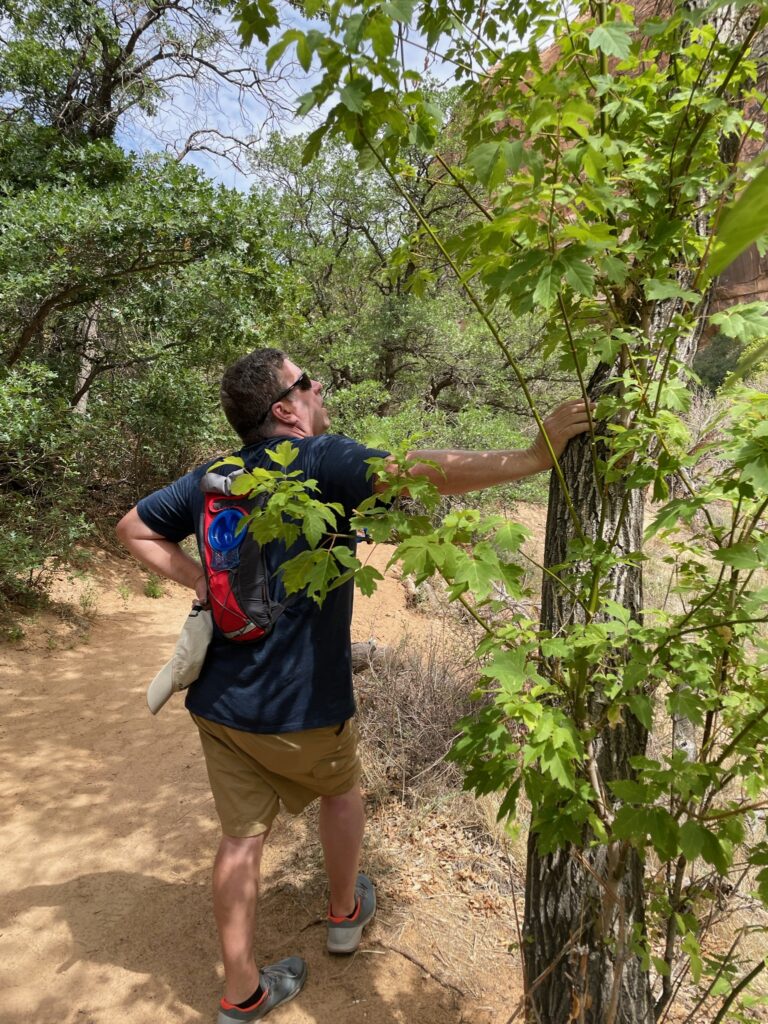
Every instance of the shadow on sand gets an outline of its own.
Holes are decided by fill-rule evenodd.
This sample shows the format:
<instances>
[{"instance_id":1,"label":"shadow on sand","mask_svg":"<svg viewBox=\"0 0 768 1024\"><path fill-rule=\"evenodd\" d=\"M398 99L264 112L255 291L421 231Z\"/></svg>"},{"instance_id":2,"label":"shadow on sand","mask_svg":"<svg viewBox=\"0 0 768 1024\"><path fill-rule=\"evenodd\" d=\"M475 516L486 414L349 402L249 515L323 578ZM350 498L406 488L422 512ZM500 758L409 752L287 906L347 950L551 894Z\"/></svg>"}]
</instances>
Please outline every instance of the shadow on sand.
<instances>
[{"instance_id":1,"label":"shadow on sand","mask_svg":"<svg viewBox=\"0 0 768 1024\"><path fill-rule=\"evenodd\" d=\"M82 875L60 884L30 886L13 895L0 927L38 908L54 908L54 920L65 922L71 935L71 955L57 966L56 975L64 974L82 960L136 974L129 1001L122 1008L126 1020L149 1020L150 1007L172 1004L197 1012L203 1020L214 1020L220 984L218 957L206 876L176 883L124 870ZM332 958L324 951L325 933L318 916L306 916L304 893L284 884L261 900L259 911L259 945L266 962L291 954L303 955L309 962L309 980L299 999L281 1013L281 1021L312 1021L322 1024L350 1024L364 1020L369 1024L405 1024L437 1021L448 1024L462 1019L449 995L410 964L373 946L353 958ZM58 1005L55 987L44 994L42 1021L66 1020L74 1010L69 1002ZM93 1005L93 999L85 996L84 1006Z\"/></svg>"}]
</instances>

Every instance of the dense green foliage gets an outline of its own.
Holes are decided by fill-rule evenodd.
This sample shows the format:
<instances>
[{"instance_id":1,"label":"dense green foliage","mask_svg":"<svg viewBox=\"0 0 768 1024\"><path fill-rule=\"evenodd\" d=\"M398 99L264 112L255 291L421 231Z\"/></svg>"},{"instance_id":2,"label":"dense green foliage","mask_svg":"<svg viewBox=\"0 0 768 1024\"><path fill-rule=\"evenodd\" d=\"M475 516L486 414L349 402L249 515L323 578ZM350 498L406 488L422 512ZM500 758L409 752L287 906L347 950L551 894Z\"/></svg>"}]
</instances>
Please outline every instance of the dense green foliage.
<instances>
[{"instance_id":1,"label":"dense green foliage","mask_svg":"<svg viewBox=\"0 0 768 1024\"><path fill-rule=\"evenodd\" d=\"M199 36L198 28L179 22L172 5L158 6L143 20L131 11L72 0L64 3L3 4L4 37L0 50L0 82L4 108L0 126L0 349L4 366L0 394L5 414L0 444L0 480L5 530L11 539L0 558L0 596L14 596L72 551L74 543L95 531L107 533L118 511L223 440L222 420L215 414L215 380L220 369L254 333L254 311L273 295L274 286L260 237L258 202L219 188L193 170L163 157L139 158L122 150L113 139L119 118L134 106L149 111L162 96L162 61L145 46L144 29L165 32L167 59Z\"/></svg>"},{"instance_id":2,"label":"dense green foliage","mask_svg":"<svg viewBox=\"0 0 768 1024\"><path fill-rule=\"evenodd\" d=\"M409 242L420 229L413 207L447 226L473 222L477 212L464 195L435 177L435 167L412 151L416 164L404 197L383 172L361 171L350 147L337 142L303 166L302 157L307 137L275 138L254 159L256 173L267 188L262 196L275 204L269 242L276 261L292 271L282 280L287 292L272 331L284 345L328 384L339 429L366 433L392 415L391 427L384 423L382 438L400 440L405 432L427 432L442 443L461 432L457 418L471 406L499 422L490 429L497 437L509 429L509 412L527 412L509 388L509 375L482 320L454 280L446 261L429 247L415 255ZM508 344L527 356L534 388L547 393L550 404L573 380L540 358L540 332L534 319L506 320L503 328ZM448 97L443 97L448 117Z\"/></svg>"},{"instance_id":3,"label":"dense green foliage","mask_svg":"<svg viewBox=\"0 0 768 1024\"><path fill-rule=\"evenodd\" d=\"M274 137L251 157L256 184L248 195L221 188L198 171L165 156L136 156L115 143L115 131L128 110L155 110L166 102L167 59L173 75L196 55L214 60L215 35L200 34L212 7L199 4L185 13L166 3L132 11L73 0L4 5L8 31L0 47L0 76L4 109L0 124L0 393L9 415L0 439L0 485L9 542L0 558L0 596L17 596L88 536L109 534L112 524L138 497L235 442L218 409L217 388L221 370L238 355L258 345L279 345L326 383L335 429L390 445L411 434L430 444L518 445L528 416L507 387L508 379L479 318L438 257L413 262L408 244L419 220L386 176L360 172L353 151L341 144L304 167L304 137ZM409 197L444 224L470 221L472 206L461 193L444 194L425 159L410 184ZM507 320L508 342L520 351L536 349L537 326ZM570 381L534 356L541 387L553 402ZM452 97L433 92L434 101L447 111ZM514 493L544 495L528 485Z\"/></svg>"},{"instance_id":4,"label":"dense green foliage","mask_svg":"<svg viewBox=\"0 0 768 1024\"><path fill-rule=\"evenodd\" d=\"M16 572L26 572L28 562L41 568L45 556L65 555L79 535L78 520L96 521L105 533L117 512L218 445L228 444L216 403L216 381L221 369L255 336L258 311L275 291L260 237L258 203L207 183L193 170L165 160L124 161L118 178L94 185L77 173L27 189L8 189L0 199L4 229L0 237L2 331L0 340L8 374L2 382L3 400L13 406L16 429L3 437L4 484L27 502L44 493L26 524L30 548L22 560L17 547L2 560L3 591L14 590ZM19 390L19 381L34 381L48 401L44 420L27 404L35 391ZM21 463L36 462L39 489L30 491L26 477L18 473L20 443L26 451ZM67 457L52 464L48 455L63 448ZM69 523L66 510L77 509Z\"/></svg>"},{"instance_id":5,"label":"dense green foliage","mask_svg":"<svg viewBox=\"0 0 768 1024\"><path fill-rule=\"evenodd\" d=\"M696 355L693 362L693 367L703 384L713 392L717 391L723 384L727 376L737 369L743 348L739 342L721 335L716 335L705 348L701 349Z\"/></svg>"}]
</instances>

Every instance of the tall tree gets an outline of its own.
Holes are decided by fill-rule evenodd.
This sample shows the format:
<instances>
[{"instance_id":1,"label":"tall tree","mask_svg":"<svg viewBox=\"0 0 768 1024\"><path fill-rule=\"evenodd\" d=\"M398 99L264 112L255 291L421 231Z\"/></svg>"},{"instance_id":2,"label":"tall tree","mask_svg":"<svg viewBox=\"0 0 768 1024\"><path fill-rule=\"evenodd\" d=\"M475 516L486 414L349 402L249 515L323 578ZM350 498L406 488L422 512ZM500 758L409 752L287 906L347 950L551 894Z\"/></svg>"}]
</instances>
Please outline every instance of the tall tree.
<instances>
[{"instance_id":1,"label":"tall tree","mask_svg":"<svg viewBox=\"0 0 768 1024\"><path fill-rule=\"evenodd\" d=\"M184 161L195 148L223 139L221 131L175 140L175 152L141 158L123 151L118 140L128 118L151 117L173 102L181 86L213 96L219 82L234 90L271 88L269 80L226 32L216 4L168 2L133 5L89 0L35 0L0 4L0 320L0 401L13 414L0 442L0 485L15 498L3 506L4 532L14 539L0 563L0 595L17 592L88 530L89 496L96 495L101 509L121 507L161 479L183 470L199 449L216 442L222 430L210 403L211 378L254 335L268 303L274 306L276 267L267 262L262 239L263 203L219 187ZM44 416L34 396L42 386L48 399Z\"/></svg>"},{"instance_id":2,"label":"tall tree","mask_svg":"<svg viewBox=\"0 0 768 1024\"><path fill-rule=\"evenodd\" d=\"M0 44L0 109L5 126L34 150L63 136L71 145L115 139L118 126L128 118L146 120L147 126L180 159L196 151L214 152L243 162L249 142L262 125L287 107L279 86L280 74L265 71L259 49L241 49L220 19L221 4L208 0L187 4L177 0L130 4L114 0L4 0L0 7L5 26ZM237 126L210 125L210 114L225 101L240 105ZM168 118L152 117L173 107L172 128L167 127ZM201 118L190 115L183 97L194 97L192 108Z\"/></svg>"}]
</instances>

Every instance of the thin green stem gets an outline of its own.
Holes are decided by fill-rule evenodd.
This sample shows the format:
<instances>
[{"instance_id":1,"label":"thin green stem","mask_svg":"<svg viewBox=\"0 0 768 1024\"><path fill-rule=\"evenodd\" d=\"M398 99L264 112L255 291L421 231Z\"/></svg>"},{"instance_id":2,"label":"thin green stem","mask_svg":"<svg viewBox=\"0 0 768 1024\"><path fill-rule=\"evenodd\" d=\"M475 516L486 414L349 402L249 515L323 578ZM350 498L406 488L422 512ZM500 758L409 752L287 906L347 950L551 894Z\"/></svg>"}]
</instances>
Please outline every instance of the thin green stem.
<instances>
[{"instance_id":1,"label":"thin green stem","mask_svg":"<svg viewBox=\"0 0 768 1024\"><path fill-rule=\"evenodd\" d=\"M598 284L598 290L601 290L613 318L615 322L619 327L626 328L626 325L616 308L614 301L614 296L611 295L611 287L607 284L601 285L601 278L597 276L596 280Z\"/></svg>"},{"instance_id":2,"label":"thin green stem","mask_svg":"<svg viewBox=\"0 0 768 1024\"><path fill-rule=\"evenodd\" d=\"M746 975L734 987L726 998L717 1014L713 1019L712 1024L721 1024L725 1019L731 1006L740 993L765 969L767 960L763 959Z\"/></svg>"},{"instance_id":3,"label":"thin green stem","mask_svg":"<svg viewBox=\"0 0 768 1024\"><path fill-rule=\"evenodd\" d=\"M653 366L640 396L640 404L651 415L655 416L655 409L651 410L649 399L649 391L654 380L662 349L660 347L656 355ZM681 467L674 471L674 476L680 480L690 496L695 497L696 492L683 468ZM723 546L716 535L716 526L708 509L704 508L702 512L710 529L712 539L717 547ZM672 454L662 436L657 433L656 438L661 449L672 460ZM627 347L630 361L636 381L640 384L641 378L631 353ZM660 378L656 403L657 405L661 392L661 380ZM668 365L672 350L670 346L667 360L665 364L665 372Z\"/></svg>"},{"instance_id":4,"label":"thin green stem","mask_svg":"<svg viewBox=\"0 0 768 1024\"><path fill-rule=\"evenodd\" d=\"M742 932L738 933L725 957L721 959L717 971L711 980L707 988L682 1022L682 1024L693 1024L696 1015L710 997L720 977L722 976L726 966L731 963L733 956L743 936Z\"/></svg>"},{"instance_id":5,"label":"thin green stem","mask_svg":"<svg viewBox=\"0 0 768 1024\"><path fill-rule=\"evenodd\" d=\"M755 624L768 622L768 616L754 618L747 618L727 619L711 623L704 625L675 631L671 636L681 636L699 632L707 632L724 627L730 627L735 625L748 624Z\"/></svg>"},{"instance_id":6,"label":"thin green stem","mask_svg":"<svg viewBox=\"0 0 768 1024\"><path fill-rule=\"evenodd\" d=\"M486 49L492 56L495 63L501 63L503 60L503 54L496 50L485 40L481 36L477 30L467 23L465 12L457 11L450 6L449 9L458 22L464 26L474 37L480 45Z\"/></svg>"},{"instance_id":7,"label":"thin green stem","mask_svg":"<svg viewBox=\"0 0 768 1024\"><path fill-rule=\"evenodd\" d=\"M746 523L739 537L739 542L743 544L750 536L759 523L760 520L768 507L768 497L760 505L748 523ZM741 502L741 498L739 498L739 503Z\"/></svg>"},{"instance_id":8,"label":"thin green stem","mask_svg":"<svg viewBox=\"0 0 768 1024\"><path fill-rule=\"evenodd\" d=\"M462 595L459 595L457 599L468 613L485 631L489 636L496 636L495 632L482 617L478 615L476 611Z\"/></svg>"},{"instance_id":9,"label":"thin green stem","mask_svg":"<svg viewBox=\"0 0 768 1024\"><path fill-rule=\"evenodd\" d=\"M558 575L523 552L520 552L524 558L540 571L548 576L568 593L574 600L578 604L583 608L586 613L587 609L575 590L566 584Z\"/></svg>"},{"instance_id":10,"label":"thin green stem","mask_svg":"<svg viewBox=\"0 0 768 1024\"><path fill-rule=\"evenodd\" d=\"M434 156L455 183L487 220L493 223L494 217L477 199L466 186L455 174L439 153Z\"/></svg>"},{"instance_id":11,"label":"thin green stem","mask_svg":"<svg viewBox=\"0 0 768 1024\"><path fill-rule=\"evenodd\" d=\"M562 294L562 292L558 292L558 302L561 314L578 379L582 397L585 403L589 429L590 441L590 450L595 481L599 481L599 475L596 451L595 425L592 414L591 401L579 361L571 324Z\"/></svg>"},{"instance_id":12,"label":"thin green stem","mask_svg":"<svg viewBox=\"0 0 768 1024\"><path fill-rule=\"evenodd\" d=\"M736 504L733 509L732 520L727 546L732 546L734 542L736 531L739 521L739 517L743 500L743 496L739 494Z\"/></svg>"},{"instance_id":13,"label":"thin green stem","mask_svg":"<svg viewBox=\"0 0 768 1024\"><path fill-rule=\"evenodd\" d=\"M651 412L652 416L656 417L660 406L662 395L663 385L669 372L669 368L671 363L675 345L670 345L667 351L660 375L656 381L656 394Z\"/></svg>"},{"instance_id":14,"label":"thin green stem","mask_svg":"<svg viewBox=\"0 0 768 1024\"><path fill-rule=\"evenodd\" d=\"M759 722L768 715L768 704L766 706L748 718L745 724L723 749L718 756L712 763L716 766L721 766L738 743L742 741Z\"/></svg>"},{"instance_id":15,"label":"thin green stem","mask_svg":"<svg viewBox=\"0 0 768 1024\"><path fill-rule=\"evenodd\" d=\"M606 117L604 108L605 102L605 98L603 94L599 98L599 109L600 135L605 136L607 132L607 128ZM599 64L600 74L603 78L607 76L608 70L607 56L601 47L599 53ZM606 5L605 0L601 0L597 5L598 16L597 19L599 24L602 25L606 22Z\"/></svg>"},{"instance_id":16,"label":"thin green stem","mask_svg":"<svg viewBox=\"0 0 768 1024\"><path fill-rule=\"evenodd\" d=\"M470 75L477 78L492 80L494 75L473 68L469 65L440 53L432 48L416 42L413 38L409 38L409 45L421 50L437 58L441 61L455 65L465 71Z\"/></svg>"},{"instance_id":17,"label":"thin green stem","mask_svg":"<svg viewBox=\"0 0 768 1024\"><path fill-rule=\"evenodd\" d=\"M709 64L714 48L718 41L716 34L711 41L709 51L701 64L697 78L691 90L686 106L681 113L677 131L671 149L669 159L669 185L668 198L671 203L672 195L672 184L674 179L673 170L674 159L683 128L688 120L688 116L697 90L706 72L710 72Z\"/></svg>"},{"instance_id":18,"label":"thin green stem","mask_svg":"<svg viewBox=\"0 0 768 1024\"><path fill-rule=\"evenodd\" d=\"M726 810L715 811L700 816L697 820L704 822L722 820L755 810L762 810L768 807L768 801L761 801L748 804L743 804L735 808L731 808Z\"/></svg>"},{"instance_id":19,"label":"thin green stem","mask_svg":"<svg viewBox=\"0 0 768 1024\"><path fill-rule=\"evenodd\" d=\"M573 38L570 20L569 21L567 5L563 4L561 8L562 16L566 26L566 33L573 47L572 55L590 88L594 91L596 91L595 85L592 79ZM614 94L615 99L617 94Z\"/></svg>"}]
</instances>

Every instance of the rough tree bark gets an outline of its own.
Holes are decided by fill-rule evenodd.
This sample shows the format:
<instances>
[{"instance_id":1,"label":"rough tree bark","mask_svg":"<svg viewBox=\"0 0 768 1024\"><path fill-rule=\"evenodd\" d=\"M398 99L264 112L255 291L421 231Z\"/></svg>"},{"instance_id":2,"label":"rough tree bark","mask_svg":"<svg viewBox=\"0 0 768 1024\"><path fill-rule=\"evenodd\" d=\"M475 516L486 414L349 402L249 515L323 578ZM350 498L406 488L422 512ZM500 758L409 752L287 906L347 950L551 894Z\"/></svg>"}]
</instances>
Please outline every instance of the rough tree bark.
<instances>
[{"instance_id":1,"label":"rough tree bark","mask_svg":"<svg viewBox=\"0 0 768 1024\"><path fill-rule=\"evenodd\" d=\"M589 834L585 832L583 845L541 855L534 834L529 837L525 910L525 975L530 998L529 1019L540 1024L651 1024L654 1016L649 980L632 945L633 936L644 933L643 864L635 851L621 844L589 848ZM643 499L640 491L629 491L620 483L602 488L594 476L587 435L572 441L560 463L566 483L586 536L595 539L603 508L603 538L618 535L614 551L624 555L641 549L643 528ZM605 803L611 804L604 784L607 780L632 777L628 759L645 751L647 733L640 723L628 714L625 722L598 734L592 752ZM550 488L545 553L546 567L562 564L574 529L561 487L553 473ZM555 633L570 622L584 621L584 610L574 603L569 593L546 576L542 596L542 626ZM642 603L642 578L639 566L618 565L610 571L608 596L628 609L634 618L640 618ZM608 366L599 366L587 387L594 399L611 385L614 373ZM600 717L600 693L590 696L585 719L593 721Z\"/></svg>"}]
</instances>

